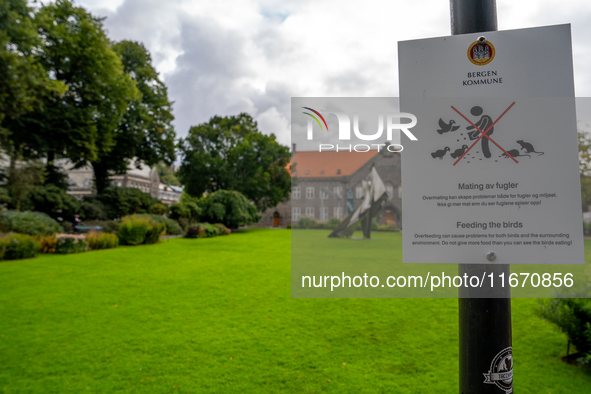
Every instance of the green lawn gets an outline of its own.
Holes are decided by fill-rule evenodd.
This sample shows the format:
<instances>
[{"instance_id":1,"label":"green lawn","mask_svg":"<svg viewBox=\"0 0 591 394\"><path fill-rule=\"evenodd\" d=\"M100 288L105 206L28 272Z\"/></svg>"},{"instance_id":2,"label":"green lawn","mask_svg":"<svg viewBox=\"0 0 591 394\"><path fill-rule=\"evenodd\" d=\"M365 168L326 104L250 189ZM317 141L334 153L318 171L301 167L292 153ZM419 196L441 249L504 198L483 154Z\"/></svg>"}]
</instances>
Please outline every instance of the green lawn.
<instances>
[{"instance_id":1,"label":"green lawn","mask_svg":"<svg viewBox=\"0 0 591 394\"><path fill-rule=\"evenodd\" d=\"M290 289L290 231L281 230L251 230L211 239L173 239L157 245L121 248L69 256L45 255L32 260L0 262L0 393L110 393L117 392L160 393L322 393L457 393L457 299L292 299ZM515 382L516 393L591 393L591 374L560 361L566 346L564 334L534 315L535 300L513 299Z\"/></svg>"}]
</instances>

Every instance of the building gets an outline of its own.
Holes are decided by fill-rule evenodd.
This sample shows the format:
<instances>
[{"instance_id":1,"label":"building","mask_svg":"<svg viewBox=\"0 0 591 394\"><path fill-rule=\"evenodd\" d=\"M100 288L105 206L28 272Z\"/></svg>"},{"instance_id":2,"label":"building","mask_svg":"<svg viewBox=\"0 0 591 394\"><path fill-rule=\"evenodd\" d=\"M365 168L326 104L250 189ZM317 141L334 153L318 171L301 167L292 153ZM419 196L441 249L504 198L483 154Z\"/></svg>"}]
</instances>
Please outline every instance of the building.
<instances>
[{"instance_id":1,"label":"building","mask_svg":"<svg viewBox=\"0 0 591 394\"><path fill-rule=\"evenodd\" d=\"M343 219L360 205L363 199L362 182L374 165L384 184L389 197L377 219L379 224L393 224L401 227L401 187L400 154L387 151L384 147L380 151L372 150L367 152L331 151L320 152L312 151L297 152L294 145L290 169L292 177L292 191L289 200L263 212L259 227L285 227L305 216L318 221L326 221L332 218Z\"/></svg>"},{"instance_id":2,"label":"building","mask_svg":"<svg viewBox=\"0 0 591 394\"><path fill-rule=\"evenodd\" d=\"M142 163L138 166L131 162L126 173L121 175L114 175L110 177L110 183L114 186L136 188L158 199L164 204L169 205L180 200L183 188L169 185L160 182L160 178L156 167L150 167ZM81 200L85 196L95 194L93 182L94 175L92 167L88 165L76 169L68 159L59 159L54 162L56 166L61 168L68 176L68 180L69 184L68 193L76 198Z\"/></svg>"}]
</instances>

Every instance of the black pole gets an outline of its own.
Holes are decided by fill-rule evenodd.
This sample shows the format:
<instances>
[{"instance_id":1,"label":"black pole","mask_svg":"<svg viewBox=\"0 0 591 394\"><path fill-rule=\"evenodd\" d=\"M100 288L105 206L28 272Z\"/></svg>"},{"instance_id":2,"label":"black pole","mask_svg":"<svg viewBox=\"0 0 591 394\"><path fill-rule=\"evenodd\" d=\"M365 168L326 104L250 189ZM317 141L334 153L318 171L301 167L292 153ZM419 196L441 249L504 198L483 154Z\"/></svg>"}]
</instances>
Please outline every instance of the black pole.
<instances>
[{"instance_id":1,"label":"black pole","mask_svg":"<svg viewBox=\"0 0 591 394\"><path fill-rule=\"evenodd\" d=\"M459 276L474 275L481 277L483 272L494 274L496 288L460 288L458 304L459 308L459 393L464 394L513 393L513 371L510 288L505 280L505 288L499 288L499 275L504 273L506 279L510 275L510 265L479 265L459 264ZM450 0L451 30L453 35L497 31L496 0ZM475 34L474 41L478 38Z\"/></svg>"}]
</instances>

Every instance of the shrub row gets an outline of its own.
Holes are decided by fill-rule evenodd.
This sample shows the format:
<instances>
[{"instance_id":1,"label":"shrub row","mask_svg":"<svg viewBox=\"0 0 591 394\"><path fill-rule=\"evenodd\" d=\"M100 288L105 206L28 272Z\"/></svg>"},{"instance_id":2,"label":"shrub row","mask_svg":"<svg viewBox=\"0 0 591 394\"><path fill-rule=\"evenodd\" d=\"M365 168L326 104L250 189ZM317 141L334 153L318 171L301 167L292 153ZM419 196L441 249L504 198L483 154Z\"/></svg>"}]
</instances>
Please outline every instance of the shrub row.
<instances>
[{"instance_id":1,"label":"shrub row","mask_svg":"<svg viewBox=\"0 0 591 394\"><path fill-rule=\"evenodd\" d=\"M213 224L205 223L199 223L195 225L188 228L185 237L188 238L205 238L218 236L223 235L227 235L232 232L227 227L220 223Z\"/></svg>"},{"instance_id":2,"label":"shrub row","mask_svg":"<svg viewBox=\"0 0 591 394\"><path fill-rule=\"evenodd\" d=\"M165 233L166 229L166 225L163 223L157 223L152 221L148 218L137 215L133 215L124 217L118 231L119 240L122 245L154 244L158 242L161 235Z\"/></svg>"},{"instance_id":3,"label":"shrub row","mask_svg":"<svg viewBox=\"0 0 591 394\"><path fill-rule=\"evenodd\" d=\"M325 222L320 222L315 220L308 217L302 217L296 222L292 224L294 229L329 229L334 230L341 224L341 220L337 218L332 218ZM390 231L392 232L399 231L395 225L379 225L377 221L374 219L371 224L371 231ZM355 225L357 230L361 230L361 223L359 222ZM292 228L291 226L288 228Z\"/></svg>"}]
</instances>

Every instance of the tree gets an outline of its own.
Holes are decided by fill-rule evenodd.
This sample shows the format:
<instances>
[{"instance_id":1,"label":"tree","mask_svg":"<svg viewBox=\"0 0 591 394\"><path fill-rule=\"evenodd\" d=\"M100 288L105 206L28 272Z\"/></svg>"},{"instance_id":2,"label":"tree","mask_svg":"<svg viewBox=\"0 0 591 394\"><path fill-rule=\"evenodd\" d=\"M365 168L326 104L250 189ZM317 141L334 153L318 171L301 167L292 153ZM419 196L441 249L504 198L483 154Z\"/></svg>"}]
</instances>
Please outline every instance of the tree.
<instances>
[{"instance_id":1,"label":"tree","mask_svg":"<svg viewBox=\"0 0 591 394\"><path fill-rule=\"evenodd\" d=\"M286 167L290 160L289 148L279 144L274 135L267 136L260 133L257 128L257 123L246 112L236 116L224 117L215 116L207 123L191 127L188 137L179 142L179 148L183 157L178 176L185 186L188 193L195 196L199 196L206 192L214 192L220 190L233 190L238 191L254 202L257 208L261 211L274 206L288 197L291 186L291 179Z\"/></svg>"},{"instance_id":2,"label":"tree","mask_svg":"<svg viewBox=\"0 0 591 394\"><path fill-rule=\"evenodd\" d=\"M41 50L41 41L37 32L31 8L27 6L27 0L0 0L0 128L3 132L5 142L10 133L4 126L11 123L17 122L21 116L39 107L42 103L42 97L49 93L62 94L66 89L65 85L59 81L50 78L40 63L38 58L35 54Z\"/></svg>"},{"instance_id":3,"label":"tree","mask_svg":"<svg viewBox=\"0 0 591 394\"><path fill-rule=\"evenodd\" d=\"M41 165L33 163L27 163L26 165L20 166L11 166L8 171L8 188L11 198L11 205L18 211L20 210L22 201L28 197L35 189L35 187L42 184L44 180L44 169Z\"/></svg>"},{"instance_id":4,"label":"tree","mask_svg":"<svg viewBox=\"0 0 591 394\"><path fill-rule=\"evenodd\" d=\"M166 184L174 186L182 186L175 174L172 168L163 163L158 163L156 167L161 181Z\"/></svg>"},{"instance_id":5,"label":"tree","mask_svg":"<svg viewBox=\"0 0 591 394\"><path fill-rule=\"evenodd\" d=\"M241 192L234 191L219 190L215 192L207 195L200 203L201 211L200 220L209 223L223 223L227 228L235 229L241 226L248 225L258 222L261 217L258 213L256 207L248 201L248 200Z\"/></svg>"},{"instance_id":6,"label":"tree","mask_svg":"<svg viewBox=\"0 0 591 394\"><path fill-rule=\"evenodd\" d=\"M591 178L590 174L591 168L591 138L588 132L580 131L578 133L579 161L581 184L582 203L583 211L588 211L588 209L591 204Z\"/></svg>"},{"instance_id":7,"label":"tree","mask_svg":"<svg viewBox=\"0 0 591 394\"><path fill-rule=\"evenodd\" d=\"M62 96L53 92L44 96L43 106L21 118L19 123L14 125L13 141L18 146L25 146L34 151L45 153L49 175L54 172L53 161L56 156L67 157L78 165L95 161L113 149L115 142L116 129L130 101L138 95L135 83L124 71L119 57L112 49L102 27L102 19L94 17L80 7L76 7L68 0L59 0L41 7L36 15L37 30L43 43L37 57L51 79L61 82L68 88Z\"/></svg>"},{"instance_id":8,"label":"tree","mask_svg":"<svg viewBox=\"0 0 591 394\"><path fill-rule=\"evenodd\" d=\"M109 219L113 219L137 213L148 213L151 206L156 204L160 204L160 201L149 194L135 188L109 186L100 194L86 200L89 202L95 200L101 203Z\"/></svg>"},{"instance_id":9,"label":"tree","mask_svg":"<svg viewBox=\"0 0 591 394\"><path fill-rule=\"evenodd\" d=\"M94 170L97 190L100 194L108 185L110 172L122 174L126 172L129 165L133 158L138 166L143 162L150 166L163 162L170 164L175 160L175 132L173 126L172 104L168 99L166 86L158 79L158 74L151 63L151 57L148 51L141 43L129 41L122 41L111 46L118 55L124 67L124 72L134 80L139 91L138 95L129 100L126 111L117 126L112 147L107 151L99 152L96 159L91 162Z\"/></svg>"}]
</instances>

